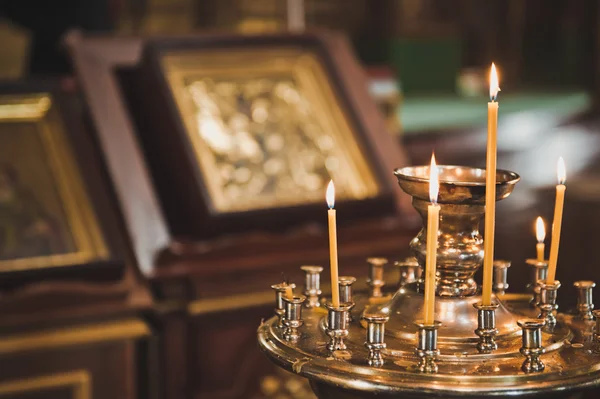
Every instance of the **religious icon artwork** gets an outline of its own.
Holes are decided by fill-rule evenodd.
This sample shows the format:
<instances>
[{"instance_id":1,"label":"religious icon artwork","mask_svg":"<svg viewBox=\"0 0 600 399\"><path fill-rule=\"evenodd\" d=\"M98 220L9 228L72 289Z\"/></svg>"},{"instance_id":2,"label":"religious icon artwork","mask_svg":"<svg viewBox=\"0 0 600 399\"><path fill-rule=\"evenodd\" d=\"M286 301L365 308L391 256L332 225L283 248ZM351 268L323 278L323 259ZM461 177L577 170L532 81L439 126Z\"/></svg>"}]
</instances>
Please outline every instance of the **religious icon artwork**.
<instances>
[{"instance_id":1,"label":"religious icon artwork","mask_svg":"<svg viewBox=\"0 0 600 399\"><path fill-rule=\"evenodd\" d=\"M163 56L162 65L201 169L214 208L217 214L322 202L326 186L331 179L335 181L339 199L358 200L375 197L379 192L378 184L343 112L336 103L334 92L322 66L314 55L301 49L287 48L271 48L259 50L241 50L230 53L216 50L197 53L173 53Z\"/></svg>"},{"instance_id":2,"label":"religious icon artwork","mask_svg":"<svg viewBox=\"0 0 600 399\"><path fill-rule=\"evenodd\" d=\"M78 264L107 257L107 250L89 199L86 194L60 119L50 96L44 93L21 95L0 95L0 272Z\"/></svg>"}]
</instances>

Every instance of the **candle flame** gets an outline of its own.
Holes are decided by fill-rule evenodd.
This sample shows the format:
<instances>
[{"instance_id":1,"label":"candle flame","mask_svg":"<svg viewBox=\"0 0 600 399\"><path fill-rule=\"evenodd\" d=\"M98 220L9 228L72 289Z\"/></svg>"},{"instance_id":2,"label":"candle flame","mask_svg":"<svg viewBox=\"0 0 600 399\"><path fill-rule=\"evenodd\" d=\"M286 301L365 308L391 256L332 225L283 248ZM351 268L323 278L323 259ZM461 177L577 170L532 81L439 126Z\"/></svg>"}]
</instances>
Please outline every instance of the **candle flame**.
<instances>
[{"instance_id":1,"label":"candle flame","mask_svg":"<svg viewBox=\"0 0 600 399\"><path fill-rule=\"evenodd\" d=\"M545 225L543 220L541 217L537 217L536 222L536 236L538 243L543 243L545 239L546 235Z\"/></svg>"},{"instance_id":2,"label":"candle flame","mask_svg":"<svg viewBox=\"0 0 600 399\"><path fill-rule=\"evenodd\" d=\"M565 165L564 160L561 155L558 160L557 167L557 172L558 184L562 184L561 185L565 184L566 180L566 169Z\"/></svg>"},{"instance_id":3,"label":"candle flame","mask_svg":"<svg viewBox=\"0 0 600 399\"><path fill-rule=\"evenodd\" d=\"M439 185L439 171L436 163L434 154L432 154L430 169L429 188L429 196L432 203L436 204L438 199Z\"/></svg>"},{"instance_id":4,"label":"candle flame","mask_svg":"<svg viewBox=\"0 0 600 399\"><path fill-rule=\"evenodd\" d=\"M493 103L497 98L498 92L500 91L498 77L495 65L493 62L491 66L490 77L490 87L489 91L490 99Z\"/></svg>"},{"instance_id":5,"label":"candle flame","mask_svg":"<svg viewBox=\"0 0 600 399\"><path fill-rule=\"evenodd\" d=\"M327 204L330 209L333 209L335 204L335 189L334 184L332 180L330 180L326 192L326 200Z\"/></svg>"}]
</instances>

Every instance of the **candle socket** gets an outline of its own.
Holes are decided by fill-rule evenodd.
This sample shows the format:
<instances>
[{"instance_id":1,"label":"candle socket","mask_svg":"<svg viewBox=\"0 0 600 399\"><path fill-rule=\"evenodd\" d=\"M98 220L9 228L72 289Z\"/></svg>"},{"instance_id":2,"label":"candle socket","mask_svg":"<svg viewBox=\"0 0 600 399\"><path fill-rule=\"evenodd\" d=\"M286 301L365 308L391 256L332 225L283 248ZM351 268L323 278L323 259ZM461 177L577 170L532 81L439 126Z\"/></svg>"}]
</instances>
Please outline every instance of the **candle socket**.
<instances>
[{"instance_id":1,"label":"candle socket","mask_svg":"<svg viewBox=\"0 0 600 399\"><path fill-rule=\"evenodd\" d=\"M398 268L400 277L399 278L397 290L401 288L408 284L418 282L421 277L422 270L419 265L417 259L413 257L411 257L399 262L395 262L394 266Z\"/></svg>"},{"instance_id":2,"label":"candle socket","mask_svg":"<svg viewBox=\"0 0 600 399\"><path fill-rule=\"evenodd\" d=\"M578 290L578 300L577 305L578 315L579 319L584 320L592 320L595 318L592 314L594 307L592 293L593 289L596 284L592 281L578 281L574 283L574 287Z\"/></svg>"},{"instance_id":3,"label":"candle socket","mask_svg":"<svg viewBox=\"0 0 600 399\"><path fill-rule=\"evenodd\" d=\"M346 303L353 302L352 287L355 282L356 282L356 278L351 276L339 276L339 285L340 303Z\"/></svg>"},{"instance_id":4,"label":"candle socket","mask_svg":"<svg viewBox=\"0 0 600 399\"><path fill-rule=\"evenodd\" d=\"M307 298L304 307L311 308L320 307L321 305L319 301L319 298L322 293L320 286L320 276L324 268L320 266L310 266L301 266L301 270L305 272L305 279L304 294Z\"/></svg>"},{"instance_id":5,"label":"candle socket","mask_svg":"<svg viewBox=\"0 0 600 399\"><path fill-rule=\"evenodd\" d=\"M285 314L285 309L283 299L287 288L290 287L293 289L295 288L295 284L279 283L280 284L275 284L270 287L275 291L275 301L276 305L275 309L275 313L278 317L278 322L277 327L282 328L283 326L283 322Z\"/></svg>"},{"instance_id":6,"label":"candle socket","mask_svg":"<svg viewBox=\"0 0 600 399\"><path fill-rule=\"evenodd\" d=\"M499 295L504 295L509 286L507 279L507 275L508 269L511 265L511 261L501 260L495 260L493 263L493 284L492 288L495 293Z\"/></svg>"},{"instance_id":7,"label":"candle socket","mask_svg":"<svg viewBox=\"0 0 600 399\"><path fill-rule=\"evenodd\" d=\"M384 360L381 351L387 347L384 341L385 329L385 323L389 321L389 316L381 314L375 315L365 315L361 318L367 323L367 330L365 346L369 352L367 362L370 366L379 367L384 364Z\"/></svg>"},{"instance_id":8,"label":"candle socket","mask_svg":"<svg viewBox=\"0 0 600 399\"><path fill-rule=\"evenodd\" d=\"M437 348L437 343L438 329L441 327L442 323L438 321L434 321L434 323L430 325L425 325L421 320L415 323L418 329L417 336L418 341L416 351L416 355L420 358L416 368L421 372L426 373L435 373L439 370L436 361L439 351Z\"/></svg>"},{"instance_id":9,"label":"candle socket","mask_svg":"<svg viewBox=\"0 0 600 399\"><path fill-rule=\"evenodd\" d=\"M477 310L478 314L478 327L474 332L479 337L479 341L477 344L477 350L481 353L490 353L498 348L495 338L498 332L496 325L496 318L495 311L500 306L496 303L489 305L484 305L480 303L477 303L473 305Z\"/></svg>"},{"instance_id":10,"label":"candle socket","mask_svg":"<svg viewBox=\"0 0 600 399\"><path fill-rule=\"evenodd\" d=\"M546 320L546 327L551 329L557 324L556 313L558 306L556 303L557 296L557 292L561 285L559 281L555 280L554 282L549 284L544 281L539 281L540 289L540 303L537 305L541 312L538 318Z\"/></svg>"},{"instance_id":11,"label":"candle socket","mask_svg":"<svg viewBox=\"0 0 600 399\"><path fill-rule=\"evenodd\" d=\"M348 335L348 327L350 311L354 307L354 303L341 303L340 306L336 307L328 301L325 306L328 310L327 326L326 333L329 336L329 340L326 346L329 351L346 350L346 345L344 340Z\"/></svg>"},{"instance_id":12,"label":"candle socket","mask_svg":"<svg viewBox=\"0 0 600 399\"><path fill-rule=\"evenodd\" d=\"M384 278L384 267L388 262L388 260L384 258L368 258L367 261L369 265L369 272L367 282L370 288L370 297L383 297L382 288L385 284Z\"/></svg>"},{"instance_id":13,"label":"candle socket","mask_svg":"<svg viewBox=\"0 0 600 399\"><path fill-rule=\"evenodd\" d=\"M522 329L522 346L519 351L524 355L526 359L523 363L521 369L526 373L540 372L544 370L545 366L540 357L545 351L542 345L542 328L546 325L546 321L541 319L523 319L516 322Z\"/></svg>"},{"instance_id":14,"label":"candle socket","mask_svg":"<svg viewBox=\"0 0 600 399\"><path fill-rule=\"evenodd\" d=\"M531 267L532 273L532 278L531 282L527 286L527 290L531 292L533 296L530 302L531 307L537 308L541 300L541 291L539 283L540 281L544 281L547 279L548 267L548 261L539 261L536 259L529 259L525 261Z\"/></svg>"},{"instance_id":15,"label":"candle socket","mask_svg":"<svg viewBox=\"0 0 600 399\"><path fill-rule=\"evenodd\" d=\"M284 296L283 299L285 313L283 321L284 329L283 334L284 340L295 342L300 336L298 330L304 323L302 319L302 307L307 297L303 296L290 298Z\"/></svg>"}]
</instances>

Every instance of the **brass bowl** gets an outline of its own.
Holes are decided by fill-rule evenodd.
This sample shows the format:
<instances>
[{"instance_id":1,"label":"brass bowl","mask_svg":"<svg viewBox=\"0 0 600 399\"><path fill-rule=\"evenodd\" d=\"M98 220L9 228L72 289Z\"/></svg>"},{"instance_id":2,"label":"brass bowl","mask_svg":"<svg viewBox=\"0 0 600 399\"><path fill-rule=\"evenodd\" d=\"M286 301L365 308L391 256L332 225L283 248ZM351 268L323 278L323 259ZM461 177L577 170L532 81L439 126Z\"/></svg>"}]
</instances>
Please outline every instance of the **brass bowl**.
<instances>
[{"instance_id":1,"label":"brass bowl","mask_svg":"<svg viewBox=\"0 0 600 399\"><path fill-rule=\"evenodd\" d=\"M440 188L437 202L444 204L485 204L485 169L448 165L439 165ZM430 165L424 166L414 166L395 169L394 173L402 190L413 197L429 202L429 181ZM513 190L516 183L520 180L520 176L516 173L504 170L497 170L496 181L496 201L507 198Z\"/></svg>"}]
</instances>

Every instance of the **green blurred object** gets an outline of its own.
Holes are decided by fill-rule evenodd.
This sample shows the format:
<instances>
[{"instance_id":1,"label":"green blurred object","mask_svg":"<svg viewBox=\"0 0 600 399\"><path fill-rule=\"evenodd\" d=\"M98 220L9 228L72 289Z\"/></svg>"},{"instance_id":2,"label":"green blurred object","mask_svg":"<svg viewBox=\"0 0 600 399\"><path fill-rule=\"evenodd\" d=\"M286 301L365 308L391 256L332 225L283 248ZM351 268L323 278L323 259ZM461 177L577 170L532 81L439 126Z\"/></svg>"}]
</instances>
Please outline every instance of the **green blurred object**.
<instances>
[{"instance_id":1,"label":"green blurred object","mask_svg":"<svg viewBox=\"0 0 600 399\"><path fill-rule=\"evenodd\" d=\"M445 130L456 130L475 127L485 126L487 119L487 105L488 99L484 97L476 98L461 97L454 95L441 94L433 95L405 96L402 108L398 110L405 134L413 134L426 131ZM591 98L588 93L581 91L562 91L558 92L526 92L511 94L499 94L500 112L503 117L523 112L536 113L546 113L558 119L566 118L587 110L591 104Z\"/></svg>"},{"instance_id":2,"label":"green blurred object","mask_svg":"<svg viewBox=\"0 0 600 399\"><path fill-rule=\"evenodd\" d=\"M389 42L389 61L399 76L404 94L409 95L413 93L433 92L438 93L453 93L455 89L456 78L459 72L461 60L461 47L460 42L453 34L446 37L418 38L399 38Z\"/></svg>"}]
</instances>

